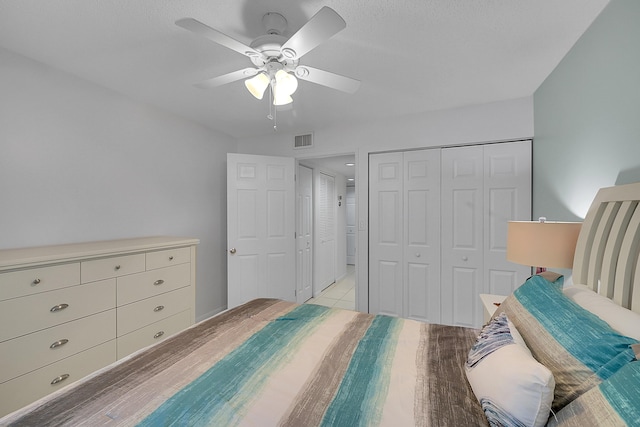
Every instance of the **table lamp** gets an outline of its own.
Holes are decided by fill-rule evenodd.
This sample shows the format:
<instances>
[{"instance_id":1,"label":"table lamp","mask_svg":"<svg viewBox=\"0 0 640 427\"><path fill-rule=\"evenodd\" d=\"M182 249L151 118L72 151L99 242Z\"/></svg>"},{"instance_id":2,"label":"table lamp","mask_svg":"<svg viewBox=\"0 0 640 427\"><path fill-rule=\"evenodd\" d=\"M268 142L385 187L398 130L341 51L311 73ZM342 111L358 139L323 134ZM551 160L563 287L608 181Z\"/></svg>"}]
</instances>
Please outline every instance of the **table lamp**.
<instances>
[{"instance_id":1,"label":"table lamp","mask_svg":"<svg viewBox=\"0 0 640 427\"><path fill-rule=\"evenodd\" d=\"M546 268L558 268L571 269L573 265L574 252L582 223L578 222L549 222L542 216L539 221L509 221L507 232L507 260L516 263L536 267L536 274L546 271Z\"/></svg>"}]
</instances>

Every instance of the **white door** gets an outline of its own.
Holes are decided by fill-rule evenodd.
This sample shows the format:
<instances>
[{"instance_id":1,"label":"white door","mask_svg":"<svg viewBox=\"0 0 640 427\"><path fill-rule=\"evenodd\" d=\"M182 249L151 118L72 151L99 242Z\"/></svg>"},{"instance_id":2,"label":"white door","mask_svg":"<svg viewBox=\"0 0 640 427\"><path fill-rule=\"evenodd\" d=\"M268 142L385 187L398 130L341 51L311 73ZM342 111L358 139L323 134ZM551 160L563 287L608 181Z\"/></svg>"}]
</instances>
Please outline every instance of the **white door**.
<instances>
[{"instance_id":1,"label":"white door","mask_svg":"<svg viewBox=\"0 0 640 427\"><path fill-rule=\"evenodd\" d=\"M318 179L318 194L317 223L318 231L316 235L318 246L315 269L317 278L316 283L316 294L320 292L330 285L335 282L336 246L336 211L337 199L335 195L335 177L320 172Z\"/></svg>"},{"instance_id":2,"label":"white door","mask_svg":"<svg viewBox=\"0 0 640 427\"><path fill-rule=\"evenodd\" d=\"M370 232L369 247L370 267L369 280L370 312L404 317L437 324L440 320L440 149L430 149L397 153L383 153L370 156Z\"/></svg>"},{"instance_id":3,"label":"white door","mask_svg":"<svg viewBox=\"0 0 640 427\"><path fill-rule=\"evenodd\" d=\"M442 150L442 300L442 323L446 324L472 327L477 325L477 319L482 317L479 304L479 296L482 286L484 258L483 253L483 146L470 146L466 147L447 148Z\"/></svg>"},{"instance_id":4,"label":"white door","mask_svg":"<svg viewBox=\"0 0 640 427\"><path fill-rule=\"evenodd\" d=\"M530 275L530 268L507 262L506 258L507 222L511 220L531 220L531 141L514 142L442 149L442 323L463 326L480 327L483 321L482 306L479 299L479 293L508 295Z\"/></svg>"},{"instance_id":5,"label":"white door","mask_svg":"<svg viewBox=\"0 0 640 427\"><path fill-rule=\"evenodd\" d=\"M403 153L383 153L370 155L369 162L369 222L369 312L375 314L383 314L395 316L403 316L403 282L404 278L403 265Z\"/></svg>"},{"instance_id":6,"label":"white door","mask_svg":"<svg viewBox=\"0 0 640 427\"><path fill-rule=\"evenodd\" d=\"M404 266L404 317L431 323L440 323L440 265L441 261L440 224L440 150L430 148L429 150L409 151L404 153L404 181L403 185L404 199Z\"/></svg>"},{"instance_id":7,"label":"white door","mask_svg":"<svg viewBox=\"0 0 640 427\"><path fill-rule=\"evenodd\" d=\"M484 149L484 233L485 237L484 248L484 268L483 293L506 295L510 294L531 275L531 268L526 266L513 263L506 261L507 222L511 220L521 220L527 221L531 219L531 141L519 141L515 142L486 145Z\"/></svg>"},{"instance_id":8,"label":"white door","mask_svg":"<svg viewBox=\"0 0 640 427\"><path fill-rule=\"evenodd\" d=\"M299 164L297 171L296 188L296 213L297 217L296 224L296 235L297 295L297 302L301 303L306 301L312 297L313 289L312 273L313 259L313 218L312 169Z\"/></svg>"},{"instance_id":9,"label":"white door","mask_svg":"<svg viewBox=\"0 0 640 427\"><path fill-rule=\"evenodd\" d=\"M232 308L252 299L261 297L278 298L295 302L295 240L294 159L240 154L227 154L227 183L228 295L228 308Z\"/></svg>"},{"instance_id":10,"label":"white door","mask_svg":"<svg viewBox=\"0 0 640 427\"><path fill-rule=\"evenodd\" d=\"M347 231L346 240L347 238L346 246L347 264L355 265L356 261L356 206L355 187L347 187L346 194L346 225Z\"/></svg>"}]
</instances>

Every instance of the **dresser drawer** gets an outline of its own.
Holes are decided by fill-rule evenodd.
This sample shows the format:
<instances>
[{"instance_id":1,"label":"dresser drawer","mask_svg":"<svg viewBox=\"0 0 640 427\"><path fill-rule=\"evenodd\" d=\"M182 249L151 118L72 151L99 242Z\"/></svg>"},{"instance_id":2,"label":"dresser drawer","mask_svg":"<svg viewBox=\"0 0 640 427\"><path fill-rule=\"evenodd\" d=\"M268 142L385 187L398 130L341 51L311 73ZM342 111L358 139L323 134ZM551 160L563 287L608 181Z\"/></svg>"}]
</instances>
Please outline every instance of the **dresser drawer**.
<instances>
[{"instance_id":1,"label":"dresser drawer","mask_svg":"<svg viewBox=\"0 0 640 427\"><path fill-rule=\"evenodd\" d=\"M41 267L4 273L0 273L0 300L9 299L62 288L80 284L80 263L73 263L51 266Z\"/></svg>"},{"instance_id":2,"label":"dresser drawer","mask_svg":"<svg viewBox=\"0 0 640 427\"><path fill-rule=\"evenodd\" d=\"M0 342L16 337L57 325L116 307L116 279L101 281L13 299L0 302Z\"/></svg>"},{"instance_id":3,"label":"dresser drawer","mask_svg":"<svg viewBox=\"0 0 640 427\"><path fill-rule=\"evenodd\" d=\"M189 309L185 311L156 322L127 334L117 339L117 353L118 359L122 358L140 349L162 340L189 327L191 323L191 314Z\"/></svg>"},{"instance_id":4,"label":"dresser drawer","mask_svg":"<svg viewBox=\"0 0 640 427\"><path fill-rule=\"evenodd\" d=\"M117 279L117 305L120 306L167 292L173 290L190 285L190 264L181 264L172 267L168 267L130 275L121 277Z\"/></svg>"},{"instance_id":5,"label":"dresser drawer","mask_svg":"<svg viewBox=\"0 0 640 427\"><path fill-rule=\"evenodd\" d=\"M119 337L155 322L191 308L191 287L186 287L166 293L117 308L117 335Z\"/></svg>"},{"instance_id":6,"label":"dresser drawer","mask_svg":"<svg viewBox=\"0 0 640 427\"><path fill-rule=\"evenodd\" d=\"M0 343L0 383L19 376L34 370L113 339L116 337L116 308L110 310L10 340Z\"/></svg>"},{"instance_id":7,"label":"dresser drawer","mask_svg":"<svg viewBox=\"0 0 640 427\"><path fill-rule=\"evenodd\" d=\"M150 252L146 253L146 266L147 270L165 267L185 263L189 263L191 260L191 248L187 247L179 248Z\"/></svg>"},{"instance_id":8,"label":"dresser drawer","mask_svg":"<svg viewBox=\"0 0 640 427\"><path fill-rule=\"evenodd\" d=\"M145 271L145 254L136 254L123 256L105 258L81 262L81 277L82 283L84 283L131 274Z\"/></svg>"},{"instance_id":9,"label":"dresser drawer","mask_svg":"<svg viewBox=\"0 0 640 427\"><path fill-rule=\"evenodd\" d=\"M67 385L72 383L97 370L112 363L116 360L116 341L112 340L32 372L0 384L0 417L10 412L28 404ZM55 383L56 378L61 381Z\"/></svg>"}]
</instances>

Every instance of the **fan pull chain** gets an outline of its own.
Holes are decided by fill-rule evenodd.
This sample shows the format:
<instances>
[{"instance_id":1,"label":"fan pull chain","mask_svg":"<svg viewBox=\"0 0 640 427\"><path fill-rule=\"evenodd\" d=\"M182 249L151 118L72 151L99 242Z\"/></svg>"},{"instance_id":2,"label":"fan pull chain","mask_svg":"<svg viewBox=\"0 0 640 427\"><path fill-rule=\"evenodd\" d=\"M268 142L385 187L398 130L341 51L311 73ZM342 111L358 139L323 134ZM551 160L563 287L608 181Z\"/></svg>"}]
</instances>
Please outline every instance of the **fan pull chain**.
<instances>
[{"instance_id":1,"label":"fan pull chain","mask_svg":"<svg viewBox=\"0 0 640 427\"><path fill-rule=\"evenodd\" d=\"M277 131L277 108L273 107L273 87L274 86L270 85L269 96L269 113L267 116L268 119L274 121L274 125L273 127L274 131Z\"/></svg>"}]
</instances>

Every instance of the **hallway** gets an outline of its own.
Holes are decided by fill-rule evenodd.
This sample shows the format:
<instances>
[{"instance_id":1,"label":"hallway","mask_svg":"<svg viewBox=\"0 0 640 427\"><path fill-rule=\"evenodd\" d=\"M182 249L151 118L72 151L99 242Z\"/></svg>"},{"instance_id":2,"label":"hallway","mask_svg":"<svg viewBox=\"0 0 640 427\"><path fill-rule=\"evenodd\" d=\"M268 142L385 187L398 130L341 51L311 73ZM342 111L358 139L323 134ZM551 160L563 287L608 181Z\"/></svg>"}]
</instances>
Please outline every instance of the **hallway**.
<instances>
[{"instance_id":1,"label":"hallway","mask_svg":"<svg viewBox=\"0 0 640 427\"><path fill-rule=\"evenodd\" d=\"M309 299L306 303L338 308L354 310L355 308L355 265L347 265L347 273L345 277L326 288L318 297Z\"/></svg>"}]
</instances>

